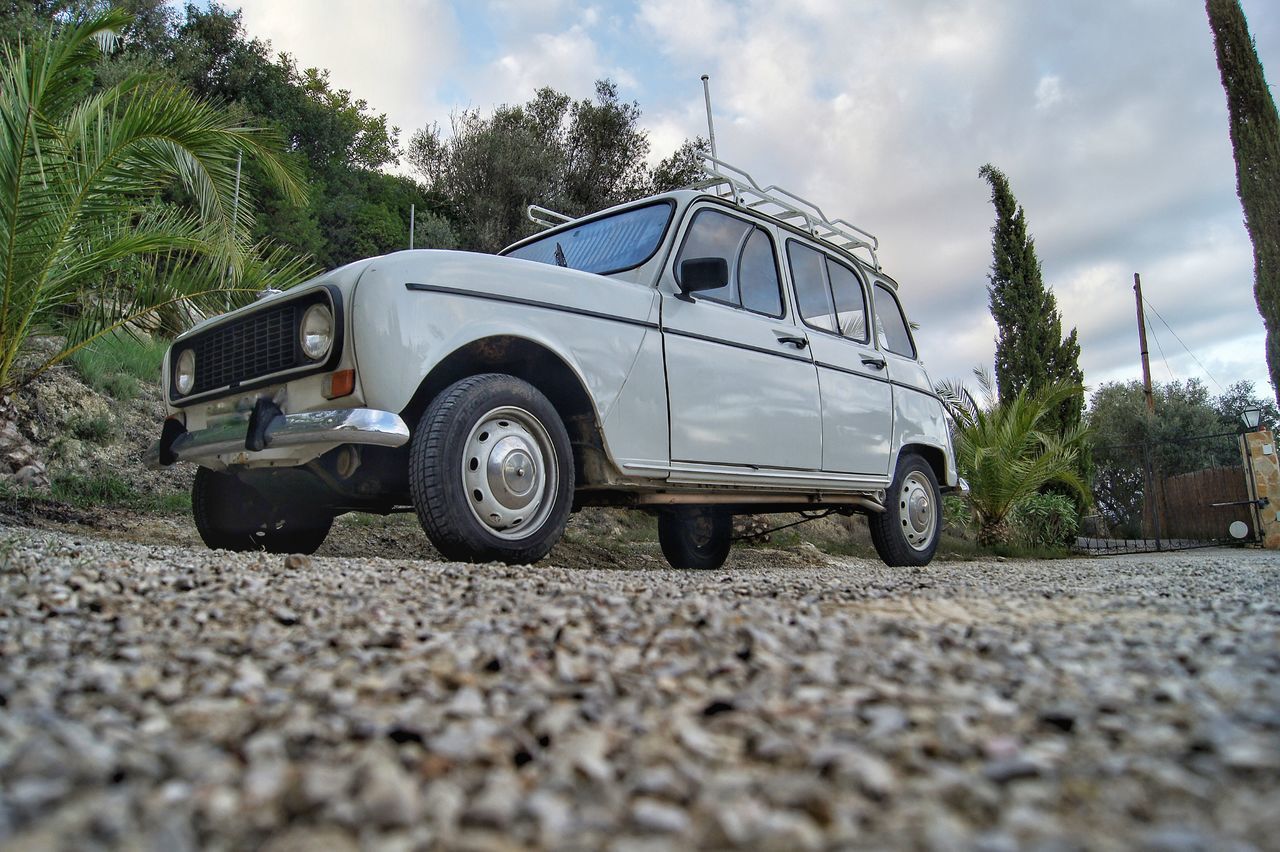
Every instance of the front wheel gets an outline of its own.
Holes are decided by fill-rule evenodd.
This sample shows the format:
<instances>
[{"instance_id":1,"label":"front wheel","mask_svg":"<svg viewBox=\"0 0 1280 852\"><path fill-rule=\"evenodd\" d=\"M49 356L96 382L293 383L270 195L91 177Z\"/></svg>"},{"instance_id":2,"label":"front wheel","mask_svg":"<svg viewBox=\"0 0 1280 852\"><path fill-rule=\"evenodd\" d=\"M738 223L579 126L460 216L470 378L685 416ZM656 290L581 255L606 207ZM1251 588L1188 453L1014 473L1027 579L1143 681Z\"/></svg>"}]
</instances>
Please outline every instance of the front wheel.
<instances>
[{"instance_id":1,"label":"front wheel","mask_svg":"<svg viewBox=\"0 0 1280 852\"><path fill-rule=\"evenodd\" d=\"M731 547L732 531L732 517L726 510L712 509L679 509L666 511L660 515L658 529L660 546L665 557L671 566L680 569L713 570L720 567L726 560Z\"/></svg>"},{"instance_id":2,"label":"front wheel","mask_svg":"<svg viewBox=\"0 0 1280 852\"><path fill-rule=\"evenodd\" d=\"M197 470L192 493L193 516L201 538L209 548L243 552L263 550L270 553L313 553L320 547L331 529L333 516L326 510L309 511L299 507L273 505L260 492L231 475L202 467Z\"/></svg>"},{"instance_id":3,"label":"front wheel","mask_svg":"<svg viewBox=\"0 0 1280 852\"><path fill-rule=\"evenodd\" d=\"M568 434L552 403L537 389L523 380L504 374L483 374L462 379L444 390L425 411L414 434L410 457L410 485L413 502L423 529L437 549L448 559L474 562L493 561L520 564L536 562L546 556L563 533L573 501L574 465Z\"/></svg>"},{"instance_id":4,"label":"front wheel","mask_svg":"<svg viewBox=\"0 0 1280 852\"><path fill-rule=\"evenodd\" d=\"M930 562L937 548L942 520L942 500L936 477L930 465L918 455L903 452L899 457L896 473L886 496L886 512L868 515L868 524L873 544L882 561L891 566L923 566Z\"/></svg>"}]
</instances>

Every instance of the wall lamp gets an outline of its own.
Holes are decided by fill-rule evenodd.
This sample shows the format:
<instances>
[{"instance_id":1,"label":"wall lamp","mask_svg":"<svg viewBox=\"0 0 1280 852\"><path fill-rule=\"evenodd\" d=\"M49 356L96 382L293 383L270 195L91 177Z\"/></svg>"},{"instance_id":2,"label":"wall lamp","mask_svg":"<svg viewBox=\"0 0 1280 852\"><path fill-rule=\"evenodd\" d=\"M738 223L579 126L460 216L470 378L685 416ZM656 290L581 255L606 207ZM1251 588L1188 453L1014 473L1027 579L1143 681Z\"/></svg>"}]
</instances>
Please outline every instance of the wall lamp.
<instances>
[{"instance_id":1,"label":"wall lamp","mask_svg":"<svg viewBox=\"0 0 1280 852\"><path fill-rule=\"evenodd\" d=\"M1262 411L1261 407L1255 406L1243 409L1240 413L1240 419L1246 430L1247 431L1254 431L1258 429L1261 419Z\"/></svg>"}]
</instances>

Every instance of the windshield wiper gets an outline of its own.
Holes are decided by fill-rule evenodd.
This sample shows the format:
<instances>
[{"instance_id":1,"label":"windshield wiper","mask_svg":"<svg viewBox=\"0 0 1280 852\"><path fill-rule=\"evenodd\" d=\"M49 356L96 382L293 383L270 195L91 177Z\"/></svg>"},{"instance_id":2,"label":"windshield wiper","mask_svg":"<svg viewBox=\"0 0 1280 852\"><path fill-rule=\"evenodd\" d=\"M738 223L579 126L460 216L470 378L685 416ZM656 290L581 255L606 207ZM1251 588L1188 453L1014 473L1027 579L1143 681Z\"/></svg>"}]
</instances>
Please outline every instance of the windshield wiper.
<instances>
[{"instance_id":1,"label":"windshield wiper","mask_svg":"<svg viewBox=\"0 0 1280 852\"><path fill-rule=\"evenodd\" d=\"M555 245L555 249L554 258L557 265L561 267L566 267L568 266L566 257L561 244L557 241Z\"/></svg>"}]
</instances>

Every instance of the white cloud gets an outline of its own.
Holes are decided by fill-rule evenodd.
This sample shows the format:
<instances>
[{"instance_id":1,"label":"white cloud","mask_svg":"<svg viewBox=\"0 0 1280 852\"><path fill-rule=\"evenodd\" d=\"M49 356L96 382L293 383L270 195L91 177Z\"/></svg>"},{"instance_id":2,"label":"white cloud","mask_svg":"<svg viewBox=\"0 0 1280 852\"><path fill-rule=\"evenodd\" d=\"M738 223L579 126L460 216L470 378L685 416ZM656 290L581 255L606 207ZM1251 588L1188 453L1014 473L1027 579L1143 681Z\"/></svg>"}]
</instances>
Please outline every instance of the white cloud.
<instances>
[{"instance_id":1,"label":"white cloud","mask_svg":"<svg viewBox=\"0 0 1280 852\"><path fill-rule=\"evenodd\" d=\"M457 48L459 37L455 16L447 0L379 0L375 4L358 0L330 0L322 5L308 0L237 0L247 32L252 36L270 40L275 51L291 53L301 68L314 67L330 69L332 84L366 100L373 111L388 113L389 121L402 129L402 142L414 130L448 113L450 107L435 99L441 82L460 59Z\"/></svg>"},{"instance_id":2,"label":"white cloud","mask_svg":"<svg viewBox=\"0 0 1280 852\"><path fill-rule=\"evenodd\" d=\"M638 3L638 19L654 33L656 46L663 52L682 54L713 53L726 37L738 14L734 6L720 0L643 0Z\"/></svg>"},{"instance_id":3,"label":"white cloud","mask_svg":"<svg viewBox=\"0 0 1280 852\"><path fill-rule=\"evenodd\" d=\"M1061 78L1056 75L1046 75L1041 77L1036 87L1035 96L1035 106L1037 111L1047 112L1062 101L1063 97Z\"/></svg>"},{"instance_id":4,"label":"white cloud","mask_svg":"<svg viewBox=\"0 0 1280 852\"><path fill-rule=\"evenodd\" d=\"M577 0L538 0L534 2L527 0L464 0L484 9L487 22L501 32L517 37L522 34L544 30L575 13L577 8Z\"/></svg>"},{"instance_id":5,"label":"white cloud","mask_svg":"<svg viewBox=\"0 0 1280 852\"><path fill-rule=\"evenodd\" d=\"M489 78L478 86L483 102L500 103L515 103L527 101L537 89L547 86L575 97L587 97L593 92L595 80L607 75L594 40L583 27L574 26L563 32L534 34L512 51L501 56L490 68Z\"/></svg>"}]
</instances>

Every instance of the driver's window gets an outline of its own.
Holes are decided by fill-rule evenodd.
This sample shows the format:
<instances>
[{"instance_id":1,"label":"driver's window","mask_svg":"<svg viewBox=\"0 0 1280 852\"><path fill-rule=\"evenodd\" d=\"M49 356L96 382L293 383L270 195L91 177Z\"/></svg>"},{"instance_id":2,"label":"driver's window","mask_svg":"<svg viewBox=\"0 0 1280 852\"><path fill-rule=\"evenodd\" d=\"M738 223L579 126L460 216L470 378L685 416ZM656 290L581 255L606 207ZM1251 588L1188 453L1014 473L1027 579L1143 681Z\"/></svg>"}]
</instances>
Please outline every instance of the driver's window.
<instances>
[{"instance_id":1,"label":"driver's window","mask_svg":"<svg viewBox=\"0 0 1280 852\"><path fill-rule=\"evenodd\" d=\"M675 263L676 276L679 280L680 265L685 259L724 258L728 267L728 283L719 288L697 292L697 299L714 301L777 317L782 315L780 280L771 239L762 228L744 220L710 209L701 209L694 215Z\"/></svg>"}]
</instances>

